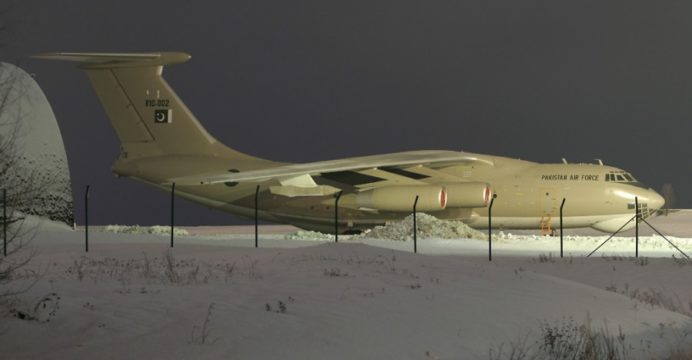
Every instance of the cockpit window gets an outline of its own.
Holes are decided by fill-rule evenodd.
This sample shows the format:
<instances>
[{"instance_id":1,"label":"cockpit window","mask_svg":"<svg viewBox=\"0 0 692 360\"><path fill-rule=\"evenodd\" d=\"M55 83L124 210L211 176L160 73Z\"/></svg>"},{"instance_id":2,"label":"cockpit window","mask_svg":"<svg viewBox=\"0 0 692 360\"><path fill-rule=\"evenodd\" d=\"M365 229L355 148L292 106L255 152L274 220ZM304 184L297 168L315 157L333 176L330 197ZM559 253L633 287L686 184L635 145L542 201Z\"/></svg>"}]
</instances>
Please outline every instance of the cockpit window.
<instances>
[{"instance_id":1,"label":"cockpit window","mask_svg":"<svg viewBox=\"0 0 692 360\"><path fill-rule=\"evenodd\" d=\"M639 186L643 186L629 173L619 170L621 171L611 171L605 175L605 181L608 182L622 183L634 185Z\"/></svg>"}]
</instances>

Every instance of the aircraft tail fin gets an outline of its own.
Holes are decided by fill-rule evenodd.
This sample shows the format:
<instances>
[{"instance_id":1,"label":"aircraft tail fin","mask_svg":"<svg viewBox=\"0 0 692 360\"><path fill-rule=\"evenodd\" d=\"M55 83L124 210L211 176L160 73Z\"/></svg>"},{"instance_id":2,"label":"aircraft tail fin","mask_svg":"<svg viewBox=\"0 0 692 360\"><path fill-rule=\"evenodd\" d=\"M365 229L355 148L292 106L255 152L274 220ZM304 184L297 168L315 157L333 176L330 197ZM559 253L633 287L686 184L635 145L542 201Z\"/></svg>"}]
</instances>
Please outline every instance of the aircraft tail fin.
<instances>
[{"instance_id":1,"label":"aircraft tail fin","mask_svg":"<svg viewBox=\"0 0 692 360\"><path fill-rule=\"evenodd\" d=\"M206 131L192 113L162 77L163 66L186 62L192 57L187 53L174 52L154 53L47 53L34 56L37 58L77 62L79 67L86 72L122 144L121 160L170 155L185 155L251 159L256 159L231 149L220 143Z\"/></svg>"}]
</instances>

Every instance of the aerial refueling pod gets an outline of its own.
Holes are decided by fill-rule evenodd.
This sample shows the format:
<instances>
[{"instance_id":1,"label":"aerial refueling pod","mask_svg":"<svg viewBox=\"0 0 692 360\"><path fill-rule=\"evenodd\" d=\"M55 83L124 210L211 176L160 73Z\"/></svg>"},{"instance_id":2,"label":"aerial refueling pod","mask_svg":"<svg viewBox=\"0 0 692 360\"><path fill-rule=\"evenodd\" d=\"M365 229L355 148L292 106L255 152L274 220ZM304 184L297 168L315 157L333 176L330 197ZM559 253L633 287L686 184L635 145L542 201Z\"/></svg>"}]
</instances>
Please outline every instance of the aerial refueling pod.
<instances>
[{"instance_id":1,"label":"aerial refueling pod","mask_svg":"<svg viewBox=\"0 0 692 360\"><path fill-rule=\"evenodd\" d=\"M447 204L447 194L443 186L431 185L391 186L377 188L359 193L356 197L356 203L359 207L385 211L404 212L408 212L412 211L416 196L418 196L417 210L425 212L439 211L444 210Z\"/></svg>"},{"instance_id":2,"label":"aerial refueling pod","mask_svg":"<svg viewBox=\"0 0 692 360\"><path fill-rule=\"evenodd\" d=\"M469 182L467 183L446 184L444 185L447 195L447 206L457 208L471 208L486 207L488 206L492 195L492 191L487 183L479 182Z\"/></svg>"}]
</instances>

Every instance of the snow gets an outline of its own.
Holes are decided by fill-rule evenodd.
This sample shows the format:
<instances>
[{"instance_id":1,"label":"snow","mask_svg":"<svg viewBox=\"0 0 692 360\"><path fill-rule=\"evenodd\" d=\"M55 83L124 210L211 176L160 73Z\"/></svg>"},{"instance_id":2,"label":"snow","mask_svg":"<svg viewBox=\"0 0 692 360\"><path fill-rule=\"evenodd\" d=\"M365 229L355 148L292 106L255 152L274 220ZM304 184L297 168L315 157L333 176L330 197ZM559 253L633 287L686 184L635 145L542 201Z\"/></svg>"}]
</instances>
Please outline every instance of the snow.
<instances>
[{"instance_id":1,"label":"snow","mask_svg":"<svg viewBox=\"0 0 692 360\"><path fill-rule=\"evenodd\" d=\"M565 236L565 258L560 259L558 239L519 234L499 236L493 244L493 262L487 260L487 240L418 238L419 254L412 254L412 240L358 239L287 240L281 233L263 234L260 227L260 248L254 249L254 233L189 235L176 237L172 250L167 235L127 234L90 231L90 253L84 254L84 233L51 223L43 223L30 245L38 253L13 287L32 281L31 270L43 274L32 288L21 296L15 308L30 314L36 303L48 305L38 315L48 322L22 320L8 315L0 318L2 358L110 358L357 359L487 359L489 351L524 339L535 349L542 340L541 324L555 326L589 321L594 330L607 327L611 335L623 331L632 358L657 358L679 348L692 349L692 261L684 260L657 238L642 238L640 258L634 258L631 239L615 238L589 259L585 257L603 238ZM692 238L675 237L684 251L692 252Z\"/></svg>"},{"instance_id":2,"label":"snow","mask_svg":"<svg viewBox=\"0 0 692 360\"><path fill-rule=\"evenodd\" d=\"M149 234L166 235L170 235L170 226L162 226L158 225L152 226L126 225L108 225L102 231L116 233L141 234ZM174 236L184 236L189 235L188 231L184 229L178 228L174 228Z\"/></svg>"},{"instance_id":3,"label":"snow","mask_svg":"<svg viewBox=\"0 0 692 360\"><path fill-rule=\"evenodd\" d=\"M470 227L461 221L449 220L441 220L431 215L423 213L418 213L416 217L417 236L421 238L431 238L454 239L460 238L483 239L487 239L487 235ZM413 215L409 215L400 221L394 221L389 223L384 226L377 226L371 230L365 232L356 238L368 238L394 240L413 240L413 235L412 231L413 225Z\"/></svg>"}]
</instances>

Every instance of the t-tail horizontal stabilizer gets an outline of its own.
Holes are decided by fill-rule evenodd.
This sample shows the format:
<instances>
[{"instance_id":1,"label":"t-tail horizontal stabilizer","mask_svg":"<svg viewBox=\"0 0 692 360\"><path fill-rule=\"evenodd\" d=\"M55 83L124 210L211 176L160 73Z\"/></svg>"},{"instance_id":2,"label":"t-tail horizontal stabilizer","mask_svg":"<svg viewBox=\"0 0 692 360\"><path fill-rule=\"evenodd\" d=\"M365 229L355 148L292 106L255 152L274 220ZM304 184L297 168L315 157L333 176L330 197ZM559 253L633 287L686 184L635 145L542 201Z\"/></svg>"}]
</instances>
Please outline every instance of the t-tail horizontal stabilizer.
<instances>
[{"instance_id":1,"label":"t-tail horizontal stabilizer","mask_svg":"<svg viewBox=\"0 0 692 360\"><path fill-rule=\"evenodd\" d=\"M181 52L140 53L90 53L68 52L58 52L56 53L45 53L32 56L34 58L53 60L69 61L80 63L80 67L84 69L127 67L158 66L173 64L184 63L190 59L191 55Z\"/></svg>"}]
</instances>

